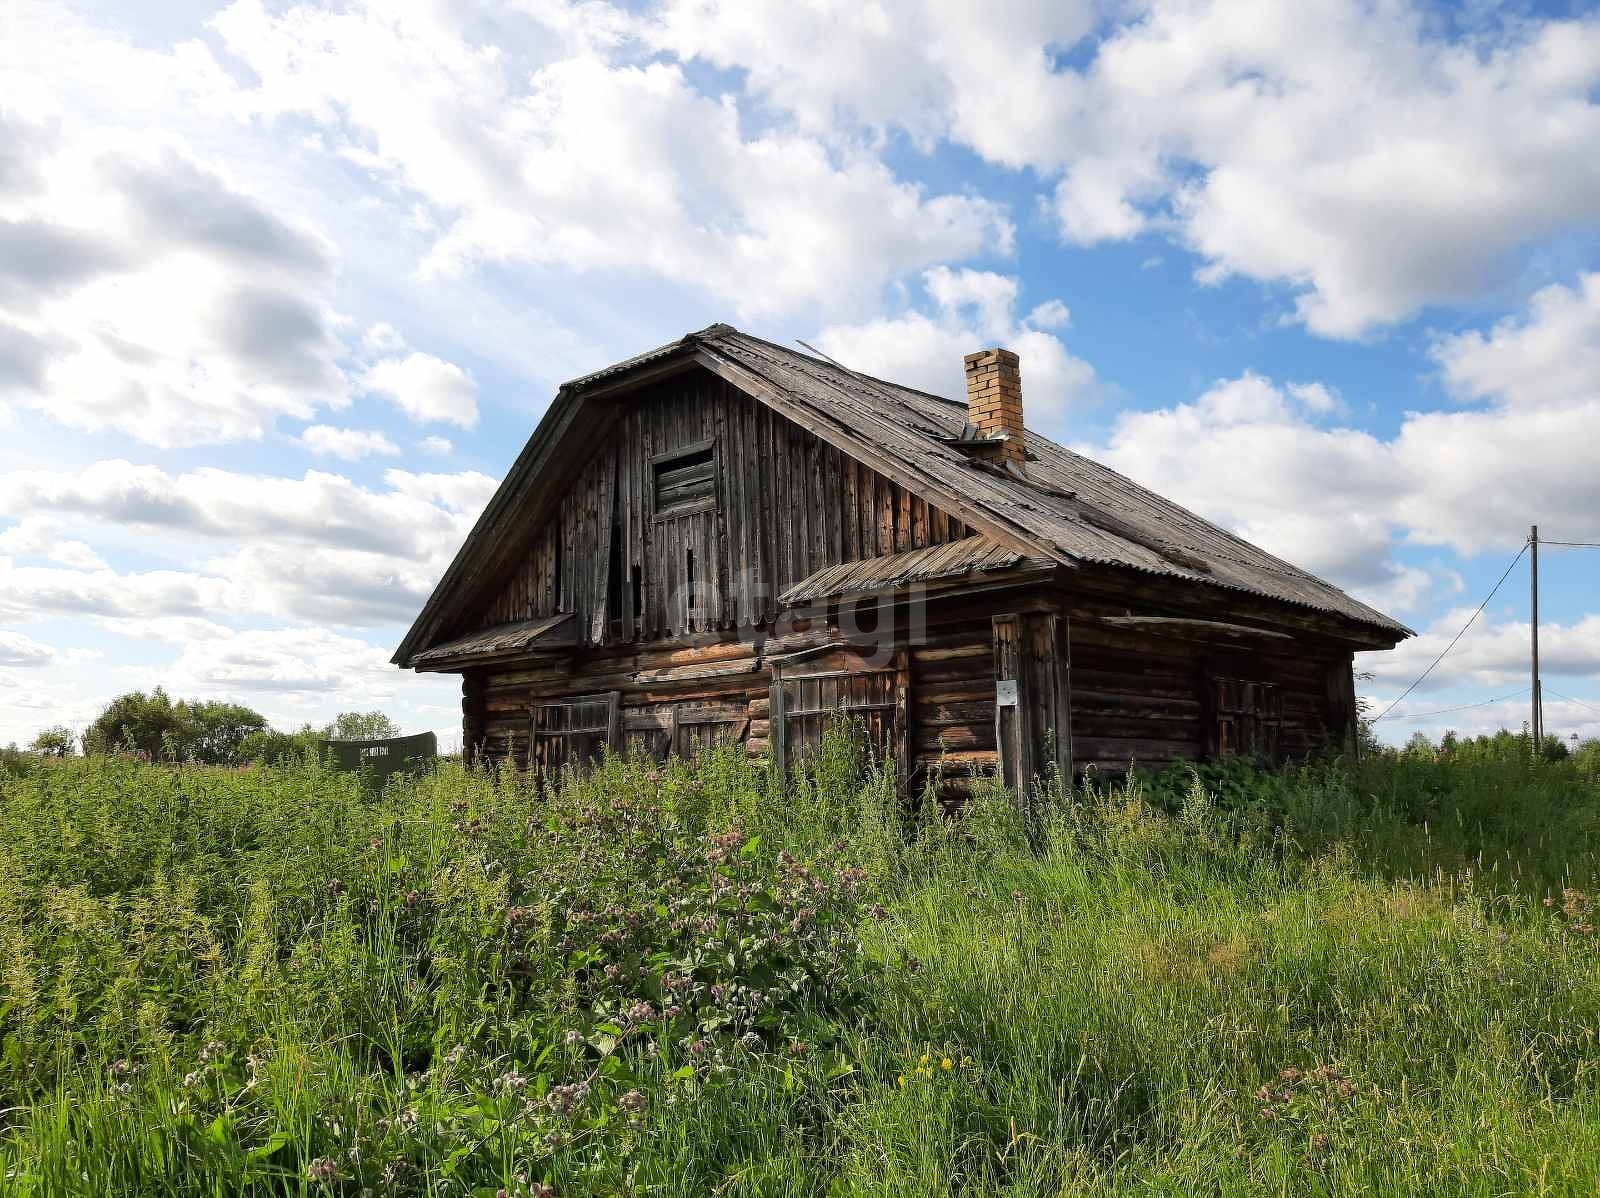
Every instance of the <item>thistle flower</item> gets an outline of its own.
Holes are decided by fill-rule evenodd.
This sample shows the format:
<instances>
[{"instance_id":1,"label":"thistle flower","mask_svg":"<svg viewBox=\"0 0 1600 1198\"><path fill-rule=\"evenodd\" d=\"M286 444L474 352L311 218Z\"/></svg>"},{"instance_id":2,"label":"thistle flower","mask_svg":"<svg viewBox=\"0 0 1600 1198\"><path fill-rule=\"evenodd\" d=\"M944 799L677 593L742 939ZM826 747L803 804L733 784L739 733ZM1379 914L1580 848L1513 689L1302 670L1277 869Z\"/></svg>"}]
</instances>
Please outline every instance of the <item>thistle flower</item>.
<instances>
[{"instance_id":1,"label":"thistle flower","mask_svg":"<svg viewBox=\"0 0 1600 1198\"><path fill-rule=\"evenodd\" d=\"M331 1158L323 1157L312 1161L307 1167L307 1179L314 1181L330 1182L337 1176L337 1165Z\"/></svg>"}]
</instances>

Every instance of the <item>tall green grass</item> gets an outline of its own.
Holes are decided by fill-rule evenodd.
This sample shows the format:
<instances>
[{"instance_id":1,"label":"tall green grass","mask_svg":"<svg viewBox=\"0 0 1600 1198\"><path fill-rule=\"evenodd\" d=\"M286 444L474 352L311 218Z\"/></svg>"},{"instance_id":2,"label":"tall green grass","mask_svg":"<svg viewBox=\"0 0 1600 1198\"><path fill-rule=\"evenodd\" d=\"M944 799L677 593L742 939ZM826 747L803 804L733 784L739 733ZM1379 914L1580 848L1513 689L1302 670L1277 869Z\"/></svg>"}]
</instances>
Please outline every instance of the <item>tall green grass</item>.
<instances>
[{"instance_id":1,"label":"tall green grass","mask_svg":"<svg viewBox=\"0 0 1600 1198\"><path fill-rule=\"evenodd\" d=\"M14 1194L975 1194L1593 1194L1600 1185L1600 962L1588 899L1600 846L1600 788L1561 765L1392 758L1273 774L1213 770L1040 789L1024 816L992 786L955 822L897 800L894 779L857 761L844 737L836 738L786 787L730 751L667 766L618 761L553 787L451 767L376 794L315 764L242 772L96 760L27 767L0 782L0 1187Z\"/></svg>"}]
</instances>

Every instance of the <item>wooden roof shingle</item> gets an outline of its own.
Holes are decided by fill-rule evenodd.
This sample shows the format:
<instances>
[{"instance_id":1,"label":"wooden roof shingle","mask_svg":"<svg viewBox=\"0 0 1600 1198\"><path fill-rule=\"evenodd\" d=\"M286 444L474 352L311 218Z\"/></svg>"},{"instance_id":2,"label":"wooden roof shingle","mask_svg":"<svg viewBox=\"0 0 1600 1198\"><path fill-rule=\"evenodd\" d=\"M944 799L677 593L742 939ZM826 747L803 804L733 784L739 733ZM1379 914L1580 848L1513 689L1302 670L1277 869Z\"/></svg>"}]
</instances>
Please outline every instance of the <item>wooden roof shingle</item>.
<instances>
[{"instance_id":1,"label":"wooden roof shingle","mask_svg":"<svg viewBox=\"0 0 1600 1198\"><path fill-rule=\"evenodd\" d=\"M1107 467L1029 430L1025 432L1026 465L1021 471L976 459L960 447L967 427L967 404L864 375L831 361L753 337L725 324L716 324L565 384L394 655L397 665L418 664L447 624L453 607L485 579L484 565L513 548L545 470L572 450L567 442L582 435L584 404L599 395L613 395L675 371L704 367L958 518L1006 552L1067 567L1089 565L1122 568L1269 599L1353 621L1391 643L1412 634L1410 629L1324 580L1267 552ZM796 604L826 583L821 571L793 587L784 600ZM884 558L856 564L868 573L890 568Z\"/></svg>"}]
</instances>

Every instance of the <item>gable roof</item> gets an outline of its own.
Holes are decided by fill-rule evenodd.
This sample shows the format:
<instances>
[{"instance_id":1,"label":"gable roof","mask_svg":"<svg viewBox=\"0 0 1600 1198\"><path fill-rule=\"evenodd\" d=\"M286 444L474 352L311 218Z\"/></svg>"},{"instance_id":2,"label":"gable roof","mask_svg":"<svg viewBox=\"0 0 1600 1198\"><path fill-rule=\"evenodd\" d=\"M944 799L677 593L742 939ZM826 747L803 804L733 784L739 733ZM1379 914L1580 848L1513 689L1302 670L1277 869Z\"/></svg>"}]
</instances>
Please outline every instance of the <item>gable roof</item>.
<instances>
[{"instance_id":1,"label":"gable roof","mask_svg":"<svg viewBox=\"0 0 1600 1198\"><path fill-rule=\"evenodd\" d=\"M454 600L463 597L481 577L483 566L519 529L516 517L577 421L585 401L698 365L718 375L836 447L891 478L998 542L1024 555L1070 567L1084 564L1123 568L1267 598L1356 622L1390 643L1412 634L1410 629L1314 575L1278 558L1102 465L1028 430L1024 436L1028 461L1022 474L970 457L957 444L968 429L966 404L887 382L717 324L562 385L556 398L393 657L404 666L438 634Z\"/></svg>"}]
</instances>

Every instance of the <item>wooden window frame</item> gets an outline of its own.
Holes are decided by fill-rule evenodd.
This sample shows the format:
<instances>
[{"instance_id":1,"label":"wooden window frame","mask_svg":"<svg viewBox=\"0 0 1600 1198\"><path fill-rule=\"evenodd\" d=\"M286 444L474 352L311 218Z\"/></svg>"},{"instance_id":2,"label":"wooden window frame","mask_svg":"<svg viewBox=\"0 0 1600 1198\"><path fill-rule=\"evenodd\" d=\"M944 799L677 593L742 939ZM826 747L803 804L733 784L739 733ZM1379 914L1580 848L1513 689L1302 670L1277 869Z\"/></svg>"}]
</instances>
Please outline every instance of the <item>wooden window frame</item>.
<instances>
[{"instance_id":1,"label":"wooden window frame","mask_svg":"<svg viewBox=\"0 0 1600 1198\"><path fill-rule=\"evenodd\" d=\"M769 690L770 749L776 769L786 775L795 756L789 743L791 719L823 721L838 714L877 713L884 718L889 738L888 752L896 758L897 782L903 793L909 785L910 737L908 657L904 649L895 650L888 665L874 669L808 669L801 661L839 650L839 646L823 646L791 656L787 661L770 661L771 680ZM887 699L868 702L846 702L795 710L790 703L786 687L807 681L888 677Z\"/></svg>"},{"instance_id":2,"label":"wooden window frame","mask_svg":"<svg viewBox=\"0 0 1600 1198\"><path fill-rule=\"evenodd\" d=\"M1283 720L1283 690L1277 683L1249 677L1247 671L1216 668L1207 670L1205 682L1207 755L1212 761L1254 757L1272 765L1281 761L1281 739Z\"/></svg>"},{"instance_id":3,"label":"wooden window frame","mask_svg":"<svg viewBox=\"0 0 1600 1198\"><path fill-rule=\"evenodd\" d=\"M592 737L603 736L602 747L616 753L621 747L621 707L619 690L571 696L533 703L529 716L529 737L528 760L530 770L540 770L548 768L540 751L540 742L565 742L576 736ZM540 712L554 710L567 710L604 703L604 717L586 721L583 727L550 728L541 726ZM598 756L592 753L579 763L573 760L572 746L568 743L562 745L560 760L553 763L553 770L557 772L570 766L587 768Z\"/></svg>"},{"instance_id":4,"label":"wooden window frame","mask_svg":"<svg viewBox=\"0 0 1600 1198\"><path fill-rule=\"evenodd\" d=\"M653 455L650 459L649 491L652 521L659 522L716 510L719 506L720 482L722 475L719 444L717 438L708 438ZM705 497L663 508L659 505L659 476L663 468L677 460L709 452L711 465L710 494Z\"/></svg>"}]
</instances>

